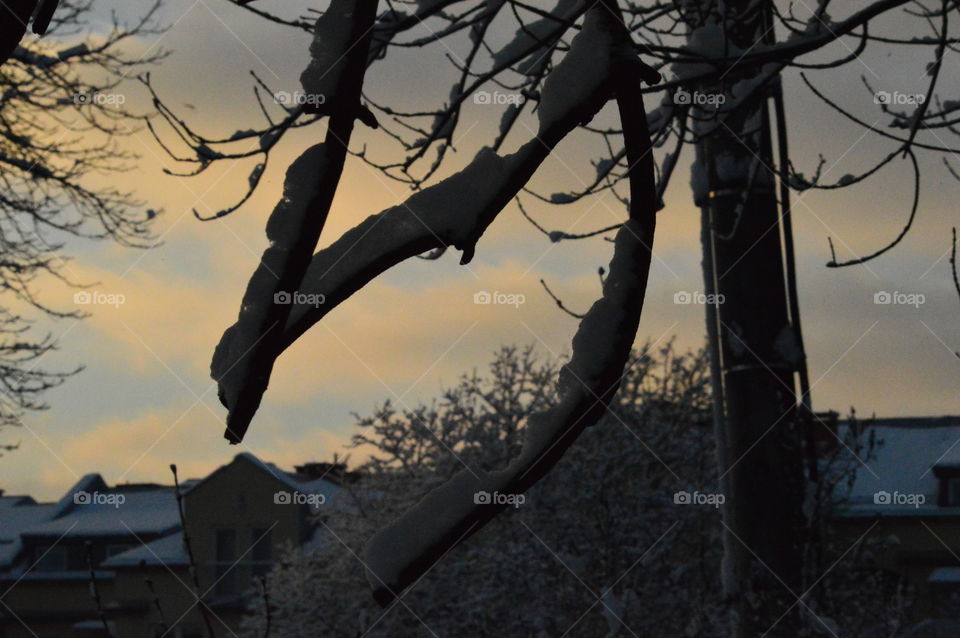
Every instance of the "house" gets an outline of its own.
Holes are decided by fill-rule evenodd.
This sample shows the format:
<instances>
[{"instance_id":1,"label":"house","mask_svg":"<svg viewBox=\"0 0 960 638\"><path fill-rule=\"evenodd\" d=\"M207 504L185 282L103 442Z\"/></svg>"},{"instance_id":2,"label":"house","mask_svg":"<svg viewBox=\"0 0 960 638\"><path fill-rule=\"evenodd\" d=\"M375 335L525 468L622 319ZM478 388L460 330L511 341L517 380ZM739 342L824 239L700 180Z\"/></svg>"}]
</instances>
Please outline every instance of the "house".
<instances>
[{"instance_id":1,"label":"house","mask_svg":"<svg viewBox=\"0 0 960 638\"><path fill-rule=\"evenodd\" d=\"M861 453L855 461L855 477L848 499L839 509L835 522L845 538L855 540L861 537L883 542L886 548L877 557L878 566L905 578L914 588L917 604L913 612L917 618L946 617L952 599L960 600L960 416L928 418L898 418L876 419L868 423L861 434L862 439L872 436L877 444L872 454ZM960 627L953 626L951 635L960 635ZM951 615L956 618L956 607Z\"/></svg>"},{"instance_id":2,"label":"house","mask_svg":"<svg viewBox=\"0 0 960 638\"><path fill-rule=\"evenodd\" d=\"M97 473L82 477L57 503L38 503L29 496L0 496L0 638L93 638L107 635L104 621L115 638L140 638L165 635L171 638L189 638L207 636L198 604L198 591L216 636L228 636L237 630L244 608L244 596L254 590L256 577L266 573L286 545L302 545L314 535L317 517L311 515L333 506L342 481L351 478L340 466L319 463L303 465L288 473L245 452L204 478L180 484L186 529L182 527L176 492L173 486L150 484L107 485ZM189 538L197 580L194 584L185 538ZM99 609L91 594L92 589L100 599Z\"/></svg>"}]
</instances>

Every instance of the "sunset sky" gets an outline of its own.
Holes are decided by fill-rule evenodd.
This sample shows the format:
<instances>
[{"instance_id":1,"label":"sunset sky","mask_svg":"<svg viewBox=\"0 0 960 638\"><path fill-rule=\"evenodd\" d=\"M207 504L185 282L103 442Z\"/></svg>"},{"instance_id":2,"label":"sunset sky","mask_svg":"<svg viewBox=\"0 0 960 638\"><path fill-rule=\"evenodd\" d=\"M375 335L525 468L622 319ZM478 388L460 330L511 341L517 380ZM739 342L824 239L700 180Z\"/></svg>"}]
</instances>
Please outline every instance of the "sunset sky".
<instances>
[{"instance_id":1,"label":"sunset sky","mask_svg":"<svg viewBox=\"0 0 960 638\"><path fill-rule=\"evenodd\" d=\"M2 490L57 499L84 473L100 472L108 482L170 481L168 465L175 461L187 476L201 476L244 450L285 467L342 453L354 429L352 412L363 414L388 397L399 406L430 400L462 373L485 366L500 344L535 344L544 358L566 354L577 322L559 311L537 282L542 278L574 309L585 310L599 294L597 268L610 260L611 244L600 239L551 244L510 205L485 234L469 267L459 266L456 250L436 262L411 260L380 277L313 328L279 360L269 390L243 445L230 447L222 437L225 415L208 372L211 354L224 329L236 319L242 293L266 243L264 223L278 197L284 169L300 150L320 140L322 124L291 135L273 159L261 190L245 207L220 221L200 222L190 213L193 207L207 214L236 201L254 162L231 165L201 178L176 178L161 173L171 162L145 130L123 142L142 157L137 171L112 177L164 212L156 224L163 245L143 252L104 243L70 241L68 273L103 293L124 295L124 304L90 306L87 320L41 321L38 328L58 336L60 347L43 365L64 370L82 362L87 369L48 396L50 410L26 415L23 428L0 431L0 442L21 444L2 458ZM872 252L897 236L906 219L913 191L909 161L896 160L868 182L843 191L805 192L794 203L801 308L815 409L887 416L958 414L960 306L950 275L950 229L960 221L956 202L960 184L949 175L938 154L922 154L922 202L912 231L894 251L864 266L827 270L829 236L843 259ZM166 35L135 43L140 51L159 46L173 52L152 74L158 92L197 129L220 135L262 124L251 90L251 69L277 90L294 91L308 58L309 36L260 21L221 0L170 0L163 17L172 26ZM698 348L704 341L703 306L674 304L674 293L701 291L699 212L690 200L690 148L685 150L660 214L653 266L637 343L675 339L681 348ZM784 81L794 165L809 175L823 153L827 182L863 169L894 148L843 119L817 100L791 70ZM845 68L808 75L820 88L871 122L887 123L860 80L861 74L880 91L923 92L928 51L915 51L912 57L878 48ZM440 45L374 65L367 77L367 90L380 101L408 107L447 95L451 68ZM350 159L321 243L325 246L362 219L406 199L409 189ZM597 146L573 135L538 173L533 186L545 194L581 185L594 175L588 159ZM581 233L621 221L626 214L618 202L605 198L562 209L529 205L543 225ZM468 104L448 173L464 165L489 139L504 107ZM475 306L472 295L483 290L525 295L521 306ZM41 299L55 306L72 308L73 289L42 282ZM923 305L875 305L874 294L883 291L924 295ZM144 89L133 80L122 87L132 104L144 104ZM373 153L382 137L359 129L355 145L368 140ZM98 3L98 15L107 16L112 3Z\"/></svg>"}]
</instances>

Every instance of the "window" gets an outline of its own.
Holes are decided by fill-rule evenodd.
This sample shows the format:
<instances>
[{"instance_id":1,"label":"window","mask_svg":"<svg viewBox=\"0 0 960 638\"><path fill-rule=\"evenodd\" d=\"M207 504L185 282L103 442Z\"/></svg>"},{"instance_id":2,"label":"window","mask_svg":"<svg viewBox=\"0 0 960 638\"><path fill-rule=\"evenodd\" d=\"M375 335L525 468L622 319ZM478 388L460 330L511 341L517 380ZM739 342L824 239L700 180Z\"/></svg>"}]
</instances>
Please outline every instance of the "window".
<instances>
[{"instance_id":1,"label":"window","mask_svg":"<svg viewBox=\"0 0 960 638\"><path fill-rule=\"evenodd\" d=\"M214 564L213 577L215 584L215 594L220 595L232 595L238 593L234 563L237 559L236 542L236 529L222 529L215 532L214 547Z\"/></svg>"},{"instance_id":2,"label":"window","mask_svg":"<svg viewBox=\"0 0 960 638\"><path fill-rule=\"evenodd\" d=\"M950 477L945 479L945 501L944 505L951 506L960 506L960 477Z\"/></svg>"},{"instance_id":3,"label":"window","mask_svg":"<svg viewBox=\"0 0 960 638\"><path fill-rule=\"evenodd\" d=\"M252 545L250 556L251 570L254 576L265 576L269 571L272 566L273 557L272 534L272 530L268 528L253 528L251 541Z\"/></svg>"},{"instance_id":4,"label":"window","mask_svg":"<svg viewBox=\"0 0 960 638\"><path fill-rule=\"evenodd\" d=\"M34 569L46 572L67 571L68 554L66 546L39 546L35 552L35 559L36 563Z\"/></svg>"}]
</instances>

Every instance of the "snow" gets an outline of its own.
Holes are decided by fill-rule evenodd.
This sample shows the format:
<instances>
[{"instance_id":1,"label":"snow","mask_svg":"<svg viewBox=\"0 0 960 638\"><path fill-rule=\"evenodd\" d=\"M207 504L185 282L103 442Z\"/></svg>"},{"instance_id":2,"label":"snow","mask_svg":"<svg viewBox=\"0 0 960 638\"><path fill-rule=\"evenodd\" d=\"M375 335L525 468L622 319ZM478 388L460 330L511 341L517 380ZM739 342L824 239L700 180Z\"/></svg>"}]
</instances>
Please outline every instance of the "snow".
<instances>
[{"instance_id":1,"label":"snow","mask_svg":"<svg viewBox=\"0 0 960 638\"><path fill-rule=\"evenodd\" d=\"M59 500L56 504L54 509L53 518L62 516L75 507L73 496L78 492L82 492L92 493L96 491L104 491L108 488L99 473L91 473L81 477Z\"/></svg>"},{"instance_id":2,"label":"snow","mask_svg":"<svg viewBox=\"0 0 960 638\"><path fill-rule=\"evenodd\" d=\"M690 58L722 58L728 56L739 56L743 51L727 40L724 36L722 27L715 24L706 24L691 31L688 35L686 46ZM713 71L714 67L707 62L681 61L672 63L670 69L677 79L692 77Z\"/></svg>"},{"instance_id":3,"label":"snow","mask_svg":"<svg viewBox=\"0 0 960 638\"><path fill-rule=\"evenodd\" d=\"M942 567L934 569L928 578L928 582L934 584L950 584L954 585L960 583L960 567L952 566L954 567Z\"/></svg>"},{"instance_id":4,"label":"snow","mask_svg":"<svg viewBox=\"0 0 960 638\"><path fill-rule=\"evenodd\" d=\"M469 261L475 243L486 227L515 194L514 182L525 182L541 162L545 150L543 141L534 139L528 142L512 155L501 156L489 147L481 149L470 164L459 172L414 194L404 203L367 218L330 245L315 254L301 283L300 292L309 295L323 295L326 301L319 309L306 304L293 304L286 328L298 334L380 273L403 259L436 247L438 240L464 251L464 260ZM541 139L549 139L542 134L546 128L561 124L571 129L579 122L569 122L574 114L590 115L601 107L606 95L607 78L597 69L606 69L611 56L616 55L605 20L613 20L605 11L591 11L585 19L583 28L573 41L571 49L546 80L539 111ZM226 370L231 359L224 357L218 369Z\"/></svg>"},{"instance_id":5,"label":"snow","mask_svg":"<svg viewBox=\"0 0 960 638\"><path fill-rule=\"evenodd\" d=\"M211 366L211 376L218 381L221 400L230 411L236 406L240 393L244 391L249 378L254 372L250 365L257 345L271 327L270 318L275 310L274 296L279 279L283 278L290 253L298 241L302 227L310 213L309 204L317 193L317 186L326 166L326 146L319 143L304 152L287 170L282 198L267 221L266 233L270 243L249 282L243 300L237 322L226 330L215 350Z\"/></svg>"},{"instance_id":6,"label":"snow","mask_svg":"<svg viewBox=\"0 0 960 638\"><path fill-rule=\"evenodd\" d=\"M604 7L588 12L581 31L574 38L569 52L545 80L539 112L540 139L531 139L512 155L502 156L489 147L482 149L465 169L411 196L405 203L369 217L315 255L301 283L301 293L324 295L327 301L321 308L293 305L287 326L298 335L303 323L317 322L326 312L392 265L436 246L437 241L463 250L462 264L468 262L483 231L532 174L550 151L543 139L558 141L584 118L592 116L609 98L610 77L604 72L620 61L637 60L629 47L613 40L617 23ZM573 339L573 356L558 376L559 402L549 410L531 416L521 452L502 471L474 473L463 471L432 491L406 513L374 536L364 548L369 579L382 602L396 589L406 585L432 551L451 546L477 527L485 515L473 498L478 491L510 493L507 488L523 491L548 469L550 454L565 451L582 428L600 418L599 402L608 399L618 383L636 334L649 266L650 253L642 238L651 241L651 231L632 218L617 232L614 254L601 298L589 309Z\"/></svg>"},{"instance_id":7,"label":"snow","mask_svg":"<svg viewBox=\"0 0 960 638\"><path fill-rule=\"evenodd\" d=\"M0 569L12 566L22 548L21 536L40 537L84 537L99 536L122 537L142 536L162 538L114 556L103 564L108 568L137 565L142 561L156 565L158 560L169 565L185 563L185 557L180 542L180 521L174 489L166 486L128 488L124 486L108 487L98 473L83 476L57 503L37 503L29 497L19 496L0 497ZM240 453L234 459L244 459L279 480L292 491L308 494L324 494L326 503L335 503L341 487L323 478L304 478L284 471L273 464L261 460L251 453ZM123 502L99 502L76 504L73 496L79 492L102 495L123 496ZM187 481L181 484L185 495L209 478L212 474L200 481Z\"/></svg>"},{"instance_id":8,"label":"snow","mask_svg":"<svg viewBox=\"0 0 960 638\"><path fill-rule=\"evenodd\" d=\"M8 567L16 558L22 547L20 534L31 527L51 518L55 512L55 504L50 503L38 504L28 497L1 497L0 502L0 568Z\"/></svg>"},{"instance_id":9,"label":"snow","mask_svg":"<svg viewBox=\"0 0 960 638\"><path fill-rule=\"evenodd\" d=\"M188 557L182 539L181 531L177 531L159 539L113 556L102 563L101 567L105 569L112 569L120 567L134 567L142 564L151 565L161 565L170 567L189 564Z\"/></svg>"},{"instance_id":10,"label":"snow","mask_svg":"<svg viewBox=\"0 0 960 638\"><path fill-rule=\"evenodd\" d=\"M507 134L509 126L516 116L517 111L520 111L521 105L517 104L510 104L503 112L499 126L498 138L502 138Z\"/></svg>"},{"instance_id":11,"label":"snow","mask_svg":"<svg viewBox=\"0 0 960 638\"><path fill-rule=\"evenodd\" d=\"M694 202L699 206L705 205L709 194L709 179L706 165L700 160L696 159L691 163L690 181Z\"/></svg>"},{"instance_id":12,"label":"snow","mask_svg":"<svg viewBox=\"0 0 960 638\"><path fill-rule=\"evenodd\" d=\"M448 2L448 0L418 0L415 14L419 15L423 15Z\"/></svg>"},{"instance_id":13,"label":"snow","mask_svg":"<svg viewBox=\"0 0 960 638\"><path fill-rule=\"evenodd\" d=\"M447 113L450 104L454 103L460 96L460 88L458 84L454 84L449 93L449 102L444 108L439 110L433 121L431 128L432 135L429 137L420 138L411 145L412 148L418 148L425 145L429 141L433 141L442 140L451 136L455 128L456 118Z\"/></svg>"},{"instance_id":14,"label":"snow","mask_svg":"<svg viewBox=\"0 0 960 638\"><path fill-rule=\"evenodd\" d=\"M786 40L789 43L801 41L811 36L817 35L823 32L831 32L833 28L833 23L829 13L825 10L825 6L830 0L819 0L817 4L817 9L812 11L819 12L819 16L815 13L812 15L802 31L790 33Z\"/></svg>"},{"instance_id":15,"label":"snow","mask_svg":"<svg viewBox=\"0 0 960 638\"><path fill-rule=\"evenodd\" d=\"M474 495L479 491L508 493L517 488L524 491L546 468L543 464L548 455L560 453L568 447L581 429L595 422L603 412L594 408L599 398L608 397L616 387L635 337L643 300L650 254L640 237L650 239L650 229L644 229L636 219L629 219L617 233L614 254L603 289L603 295L585 315L574 337L570 362L561 369L558 382L559 402L549 409L529 417L527 430L520 454L502 471L472 473L464 469L425 496L422 500L370 540L364 549L369 581L382 605L421 572L423 561L453 545L477 529L492 511L479 509L492 506L475 504Z\"/></svg>"},{"instance_id":16,"label":"snow","mask_svg":"<svg viewBox=\"0 0 960 638\"><path fill-rule=\"evenodd\" d=\"M846 510L849 514L870 515L956 514L957 508L945 508L937 505L939 482L932 472L934 465L947 465L960 463L960 417L941 417L936 419L877 419L872 429L879 445L871 459L864 459L866 467L859 464L849 499L851 504ZM923 494L927 501L918 508L912 506L874 505L874 494L880 491L897 492L904 494Z\"/></svg>"},{"instance_id":17,"label":"snow","mask_svg":"<svg viewBox=\"0 0 960 638\"><path fill-rule=\"evenodd\" d=\"M225 331L215 350L211 364L211 375L218 383L218 396L228 410L226 438L235 444L242 439L267 387L281 331L290 313L291 305L276 297L297 295L304 271L316 247L342 167L349 138L332 148L320 143L308 149L289 166L285 177L283 195L267 222L266 232L269 244L247 286L236 323ZM370 46L367 36L374 25L376 3L355 3L350 0L334 0L317 21L310 49L311 60L299 79L310 104L326 104L326 113L347 112L340 103L358 101L365 67L353 64L357 57L349 54L356 45ZM248 180L253 184L259 177L256 168ZM304 303L323 303L323 298L314 298ZM265 136L260 146L272 142ZM346 90L350 95L337 95ZM369 51L360 51L365 58Z\"/></svg>"},{"instance_id":18,"label":"snow","mask_svg":"<svg viewBox=\"0 0 960 638\"><path fill-rule=\"evenodd\" d=\"M327 248L315 254L301 283L301 292L310 295L324 295L326 303L318 308L304 304L293 304L287 328L299 324L309 312L313 321L319 320L338 303L394 263L392 259L419 254L428 249L438 240L462 250L471 249L475 240L512 197L513 192L506 192L510 180L542 152L542 143L534 139L512 155L501 156L488 147L481 149L470 164L459 172L414 194L404 203L371 216L344 234Z\"/></svg>"},{"instance_id":19,"label":"snow","mask_svg":"<svg viewBox=\"0 0 960 638\"><path fill-rule=\"evenodd\" d=\"M306 96L324 96L324 104L332 104L336 99L337 89L348 66L348 57L346 53L350 47L354 32L353 4L352 0L333 0L329 7L317 21L314 33L314 38L310 46L311 61L301 75L300 81Z\"/></svg>"},{"instance_id":20,"label":"snow","mask_svg":"<svg viewBox=\"0 0 960 638\"><path fill-rule=\"evenodd\" d=\"M95 503L76 505L67 513L57 518L30 527L22 532L31 536L113 536L129 536L131 532L138 535L167 533L178 528L180 524L174 492L172 488L127 491L114 488L106 491L109 495L124 495L124 503L117 505L106 503ZM74 492L68 492L67 497L73 500Z\"/></svg>"},{"instance_id":21,"label":"snow","mask_svg":"<svg viewBox=\"0 0 960 638\"><path fill-rule=\"evenodd\" d=\"M256 187L257 184L262 175L265 168L265 163L258 163L251 172L248 177L248 184L251 189Z\"/></svg>"},{"instance_id":22,"label":"snow","mask_svg":"<svg viewBox=\"0 0 960 638\"><path fill-rule=\"evenodd\" d=\"M794 367L794 369L802 363L803 356L798 339L792 326L787 325L782 327L774 342L774 350L781 358L785 362Z\"/></svg>"},{"instance_id":23,"label":"snow","mask_svg":"<svg viewBox=\"0 0 960 638\"><path fill-rule=\"evenodd\" d=\"M493 55L493 62L495 67L499 67L520 56L526 51L530 51L526 61L522 61L516 65L520 73L530 73L535 65L543 63L550 56L543 56L537 53L538 42L552 41L566 28L563 23L553 19L541 18L526 24L522 27L517 29L513 39L507 44L497 50ZM570 20L576 17L586 3L581 0L558 0L554 8L550 10L551 14L560 17L564 20Z\"/></svg>"},{"instance_id":24,"label":"snow","mask_svg":"<svg viewBox=\"0 0 960 638\"><path fill-rule=\"evenodd\" d=\"M594 101L602 89L609 81L609 75L598 70L610 68L617 53L610 24L613 18L605 12L591 11L585 15L582 29L573 39L570 50L548 76L543 87L539 110L540 132L542 134L576 108Z\"/></svg>"},{"instance_id":25,"label":"snow","mask_svg":"<svg viewBox=\"0 0 960 638\"><path fill-rule=\"evenodd\" d=\"M262 460L250 452L245 452L235 455L233 462L242 461L248 462L258 469L279 481L292 492L299 492L303 494L324 494L327 503L332 502L341 488L332 482L323 478L311 479L303 479L296 475L283 470L274 464ZM194 482L187 488L185 483L181 485L185 498L193 490L209 481L216 473L228 466L223 466L201 480Z\"/></svg>"}]
</instances>

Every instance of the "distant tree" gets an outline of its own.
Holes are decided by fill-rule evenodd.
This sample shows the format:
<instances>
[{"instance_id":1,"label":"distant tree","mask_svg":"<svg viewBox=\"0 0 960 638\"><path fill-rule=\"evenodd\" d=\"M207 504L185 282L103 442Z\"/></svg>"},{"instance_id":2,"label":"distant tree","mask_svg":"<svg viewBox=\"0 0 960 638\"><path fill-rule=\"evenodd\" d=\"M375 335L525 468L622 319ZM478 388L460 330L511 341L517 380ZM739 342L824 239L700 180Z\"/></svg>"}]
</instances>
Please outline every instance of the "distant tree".
<instances>
[{"instance_id":1,"label":"distant tree","mask_svg":"<svg viewBox=\"0 0 960 638\"><path fill-rule=\"evenodd\" d=\"M129 27L115 22L108 33L80 36L89 29L92 0L64 0L53 15L57 2L44 1L37 7L35 2L0 3L0 45L6 58L0 67L0 287L4 295L0 311L0 426L18 425L24 411L45 409L44 393L77 371L54 371L40 367L42 357L57 346L53 335L36 335L30 310L47 317L80 319L84 314L82 308L58 309L44 303L34 287L38 277L50 276L70 285L89 284L73 280L67 266L67 241L71 238L112 239L123 245L143 247L151 244L150 222L156 215L125 189L94 184L95 176L129 170L134 156L120 146L120 138L134 132L142 115L131 111L119 89L124 78L159 61L165 54L158 49L141 56L127 47L135 38L161 33L155 19L161 0L147 6L142 18ZM17 45L35 8L34 28L48 35L40 41L28 37Z\"/></svg>"},{"instance_id":2,"label":"distant tree","mask_svg":"<svg viewBox=\"0 0 960 638\"><path fill-rule=\"evenodd\" d=\"M500 468L521 452L528 416L555 402L555 363L538 360L531 348L504 347L495 353L486 371L467 374L432 402L401 408L387 402L358 420L352 447L371 458L357 468L358 480L344 484L343 490L317 514L317 529L307 548L290 548L266 580L272 635L292 638L378 636L405 638L434 633L440 636L651 636L668 634L703 638L728 636L718 572L723 550L717 504L697 503L715 496L715 454L706 351L680 353L670 344L632 352L619 393L597 427L587 430L546 480L527 491L526 500L447 555L442 565L430 570L399 600L380 610L367 598L360 557L364 541L466 466L478 472ZM851 555L844 543L826 541L816 563L841 561L806 600L832 632L890 637L906 635L910 593L896 580L870 566L870 557L882 549L876 543ZM810 505L826 529L836 507L843 504L859 461L838 443L822 456L823 490ZM265 597L252 591L243 636L262 638L266 629ZM842 438L861 457L869 459L874 446L847 429ZM684 491L693 503L677 502Z\"/></svg>"},{"instance_id":3,"label":"distant tree","mask_svg":"<svg viewBox=\"0 0 960 638\"><path fill-rule=\"evenodd\" d=\"M679 354L669 345L630 354L621 390L596 428L589 429L554 469L551 478L526 491L525 502L494 521L470 543L459 546L400 599L382 611L364 594L368 587L357 559L367 538L466 467L479 473L501 468L521 452L529 416L555 403L557 365L538 360L531 348L504 347L495 353L486 371L469 373L432 402L401 409L388 401L358 421L352 447L371 458L358 468L359 481L347 484L330 508L325 507L310 550L292 549L268 580L273 635L390 636L422 636L425 624L438 635L517 636L603 635L623 630L622 621L635 632L654 627L696 627L702 636L715 635L721 613L717 571L720 557L716 507L677 505L673 496L679 489L707 491L715 483L706 353ZM255 600L244 635L263 636L262 601Z\"/></svg>"}]
</instances>

